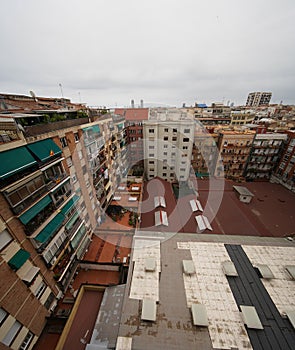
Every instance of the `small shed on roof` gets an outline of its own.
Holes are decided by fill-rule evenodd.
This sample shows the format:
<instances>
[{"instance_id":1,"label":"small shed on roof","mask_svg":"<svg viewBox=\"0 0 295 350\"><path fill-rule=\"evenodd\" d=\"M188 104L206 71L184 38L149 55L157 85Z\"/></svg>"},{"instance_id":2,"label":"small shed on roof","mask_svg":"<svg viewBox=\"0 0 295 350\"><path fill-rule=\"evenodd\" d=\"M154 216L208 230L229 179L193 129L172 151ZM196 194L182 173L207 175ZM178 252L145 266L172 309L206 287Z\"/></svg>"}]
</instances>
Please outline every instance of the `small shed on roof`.
<instances>
[{"instance_id":1,"label":"small shed on roof","mask_svg":"<svg viewBox=\"0 0 295 350\"><path fill-rule=\"evenodd\" d=\"M254 196L255 195L246 188L247 187L241 186L233 186L233 188L237 194L240 201L246 203L250 203L251 201Z\"/></svg>"}]
</instances>

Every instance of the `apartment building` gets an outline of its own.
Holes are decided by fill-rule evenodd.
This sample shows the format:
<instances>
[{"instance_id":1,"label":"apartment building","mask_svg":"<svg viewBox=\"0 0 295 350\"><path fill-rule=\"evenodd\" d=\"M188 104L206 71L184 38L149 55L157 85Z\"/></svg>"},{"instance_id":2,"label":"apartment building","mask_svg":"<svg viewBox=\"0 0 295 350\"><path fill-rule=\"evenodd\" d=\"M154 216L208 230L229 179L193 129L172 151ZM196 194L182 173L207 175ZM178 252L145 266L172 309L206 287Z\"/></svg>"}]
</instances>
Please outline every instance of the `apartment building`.
<instances>
[{"instance_id":1,"label":"apartment building","mask_svg":"<svg viewBox=\"0 0 295 350\"><path fill-rule=\"evenodd\" d=\"M193 117L183 110L172 108L169 109L163 108L149 110L149 119L143 122L144 150L144 160L146 176L150 179L158 176L168 181L186 181L189 177L191 162L192 150L194 138L194 131L195 125Z\"/></svg>"},{"instance_id":2,"label":"apartment building","mask_svg":"<svg viewBox=\"0 0 295 350\"><path fill-rule=\"evenodd\" d=\"M213 104L209 107L203 104L194 107L184 108L188 113L194 116L195 120L200 122L206 127L210 127L220 125L225 126L231 123L230 113L231 114L231 106L226 106L221 103L211 103Z\"/></svg>"},{"instance_id":3,"label":"apartment building","mask_svg":"<svg viewBox=\"0 0 295 350\"><path fill-rule=\"evenodd\" d=\"M219 156L216 165L215 176L223 176L227 178L235 180L239 180L243 178L243 174L246 166L248 157L250 153L251 146L256 132L247 130L241 131L232 131L219 131L219 141L218 139Z\"/></svg>"},{"instance_id":4,"label":"apartment building","mask_svg":"<svg viewBox=\"0 0 295 350\"><path fill-rule=\"evenodd\" d=\"M218 156L218 150L217 146L218 142L218 133L213 132L209 133L205 128L201 126L197 123L195 129L194 136L194 140L192 152L192 158L191 162L194 172L197 177L204 177L214 174L215 167L215 163Z\"/></svg>"},{"instance_id":5,"label":"apartment building","mask_svg":"<svg viewBox=\"0 0 295 350\"><path fill-rule=\"evenodd\" d=\"M122 115L125 119L126 132L127 142L129 146L129 152L128 156L132 165L139 164L143 164L143 124L142 126L144 120L148 120L149 108L118 108L114 110L115 115Z\"/></svg>"},{"instance_id":6,"label":"apartment building","mask_svg":"<svg viewBox=\"0 0 295 350\"><path fill-rule=\"evenodd\" d=\"M284 144L287 139L287 134L271 133L266 133L264 134L256 134L255 138L253 142L247 165L245 169L244 175L247 180L269 180L273 171L277 166L279 162L284 145Z\"/></svg>"},{"instance_id":7,"label":"apartment building","mask_svg":"<svg viewBox=\"0 0 295 350\"><path fill-rule=\"evenodd\" d=\"M1 278L0 311L1 318L0 337L2 343L13 349L25 349L32 346L39 336L45 324L46 318L54 307L61 294L54 272L50 269L42 253L44 249L63 222L71 219L73 212L73 202L75 198L71 193L68 182L69 178L62 165L61 149L50 139L44 141L28 144L16 142L2 145L0 155L1 168L0 175L0 213L1 217L0 242L0 270ZM62 233L65 237L68 232ZM57 245L56 250L61 249ZM52 223L48 221L52 219Z\"/></svg>"},{"instance_id":8,"label":"apartment building","mask_svg":"<svg viewBox=\"0 0 295 350\"><path fill-rule=\"evenodd\" d=\"M0 206L1 222L0 239L1 263L0 267L1 281L0 305L1 309L0 340L9 347L31 349L44 327L46 318L55 307L58 300L71 284L79 261L85 253L90 243L92 235L104 219L104 209L112 197L113 191L128 171L128 165L124 119L107 115L94 121L84 116L80 118L71 113L61 114L60 120L42 124L43 117L39 114L6 114L0 117L1 140L0 149Z\"/></svg>"},{"instance_id":9,"label":"apartment building","mask_svg":"<svg viewBox=\"0 0 295 350\"><path fill-rule=\"evenodd\" d=\"M287 131L288 138L278 165L272 177L271 176L271 181L276 182L281 184L290 190L295 191L295 131Z\"/></svg>"},{"instance_id":10,"label":"apartment building","mask_svg":"<svg viewBox=\"0 0 295 350\"><path fill-rule=\"evenodd\" d=\"M250 111L232 111L231 114L231 125L237 125L241 126L242 125L249 124L253 123L253 122L255 118L255 114Z\"/></svg>"},{"instance_id":11,"label":"apartment building","mask_svg":"<svg viewBox=\"0 0 295 350\"><path fill-rule=\"evenodd\" d=\"M252 92L248 94L248 95L246 103L246 106L252 107L256 107L269 105L270 99L271 101L272 93L270 92Z\"/></svg>"}]
</instances>

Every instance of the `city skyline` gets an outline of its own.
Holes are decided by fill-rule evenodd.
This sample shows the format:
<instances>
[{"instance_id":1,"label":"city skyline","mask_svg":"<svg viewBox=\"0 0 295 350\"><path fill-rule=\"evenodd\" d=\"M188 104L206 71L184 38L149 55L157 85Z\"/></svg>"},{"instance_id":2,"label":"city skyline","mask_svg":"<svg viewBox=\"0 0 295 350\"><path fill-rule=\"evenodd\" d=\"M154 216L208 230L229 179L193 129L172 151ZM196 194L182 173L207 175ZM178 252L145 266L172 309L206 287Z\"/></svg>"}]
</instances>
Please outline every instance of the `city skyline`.
<instances>
[{"instance_id":1,"label":"city skyline","mask_svg":"<svg viewBox=\"0 0 295 350\"><path fill-rule=\"evenodd\" d=\"M4 53L1 57L0 90L10 93L27 95L31 89L39 96L64 96L76 102L83 102L91 106L117 107L130 105L130 100L134 98L136 107L142 98L145 102L179 107L184 103L189 106L195 103L232 102L236 105L245 104L249 91L273 91L271 103L295 104L292 94L295 73L294 50L291 44L295 40L292 20L295 10L294 2L286 0L283 5L275 1L248 1L237 6L233 1L213 1L206 3L187 0L183 2L151 1L138 4L132 0L121 3L94 1L57 2L41 3L31 0L24 3L15 0L2 5L3 13L11 14L2 19L0 26L1 33L0 44Z\"/></svg>"}]
</instances>

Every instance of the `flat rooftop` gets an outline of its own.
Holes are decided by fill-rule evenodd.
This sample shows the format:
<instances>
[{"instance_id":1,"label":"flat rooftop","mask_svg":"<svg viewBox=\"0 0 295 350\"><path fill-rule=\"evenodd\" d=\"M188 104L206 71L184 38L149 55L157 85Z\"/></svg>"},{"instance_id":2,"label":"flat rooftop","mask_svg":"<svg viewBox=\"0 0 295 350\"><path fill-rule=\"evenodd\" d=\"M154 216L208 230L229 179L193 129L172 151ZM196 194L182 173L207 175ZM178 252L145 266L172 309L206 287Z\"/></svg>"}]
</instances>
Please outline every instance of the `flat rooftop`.
<instances>
[{"instance_id":1,"label":"flat rooftop","mask_svg":"<svg viewBox=\"0 0 295 350\"><path fill-rule=\"evenodd\" d=\"M165 233L138 231L134 239L134 250L125 294L119 331L119 336L132 337L132 347L143 350L156 349L228 349L232 348L245 349L271 348L274 343L276 349L292 349L295 343L295 332L290 322L283 313L287 306L291 309L295 308L295 295L287 292L291 287L294 291L295 283L284 271L284 264L288 264L295 259L295 244L283 238L261 237L256 238L252 237L205 234L188 234L178 233L172 236ZM273 271L278 286L275 292L268 292L268 286L261 280L254 267L256 262L254 257L257 251L264 251L262 259L266 256L271 259L277 254L281 257L276 270L270 260L266 260ZM240 305L253 305L263 326L263 330L250 329L243 322ZM156 322L141 320L141 311L144 298L153 299L153 294L156 299ZM191 310L192 303L204 305L208 319L208 327L194 326ZM154 255L159 264L153 277L141 267L145 258ZM238 277L226 277L222 268L222 261L234 261L238 273ZM182 260L191 260L197 273L190 275L184 275ZM284 308L280 310L275 296L281 293L285 299ZM141 295L134 295L134 291L141 286ZM138 271L141 271L141 279L138 278ZM245 272L244 264L249 269ZM255 295L259 289L259 296Z\"/></svg>"},{"instance_id":2,"label":"flat rooftop","mask_svg":"<svg viewBox=\"0 0 295 350\"><path fill-rule=\"evenodd\" d=\"M145 230L167 232L206 233L253 236L257 237L262 236L284 237L289 236L294 236L295 218L294 212L295 204L295 194L279 185L266 182L250 182L241 184L254 195L250 204L240 202L232 186L237 184L232 181L226 180L214 179L194 180L193 190L196 191L186 195L180 195L178 199L174 195L171 184L159 178L155 178L144 184L141 220L141 229ZM161 209L167 212L168 226L155 226L155 221L154 212ZM202 231L199 229L195 217L199 215L207 216L213 231L206 230ZM157 194L164 197L167 204L166 208L154 208L154 198ZM203 208L203 212L193 212L189 201L198 199Z\"/></svg>"},{"instance_id":3,"label":"flat rooftop","mask_svg":"<svg viewBox=\"0 0 295 350\"><path fill-rule=\"evenodd\" d=\"M149 111L149 115L148 120L151 121L160 121L158 122L165 121L170 121L175 122L184 121L193 122L194 120L194 116L188 113L183 110L176 108L151 108Z\"/></svg>"}]
</instances>

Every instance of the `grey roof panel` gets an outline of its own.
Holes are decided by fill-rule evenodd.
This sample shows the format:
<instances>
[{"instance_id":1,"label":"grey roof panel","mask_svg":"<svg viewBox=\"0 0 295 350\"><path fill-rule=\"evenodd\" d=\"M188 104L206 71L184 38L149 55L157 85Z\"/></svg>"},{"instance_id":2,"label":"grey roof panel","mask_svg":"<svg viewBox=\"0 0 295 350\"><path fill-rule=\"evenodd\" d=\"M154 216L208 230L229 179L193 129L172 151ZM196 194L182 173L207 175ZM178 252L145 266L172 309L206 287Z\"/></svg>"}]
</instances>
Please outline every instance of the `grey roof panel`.
<instances>
[{"instance_id":1,"label":"grey roof panel","mask_svg":"<svg viewBox=\"0 0 295 350\"><path fill-rule=\"evenodd\" d=\"M256 266L261 274L263 278L267 279L271 279L275 277L274 276L271 270L267 265L263 264L256 264Z\"/></svg>"},{"instance_id":2,"label":"grey roof panel","mask_svg":"<svg viewBox=\"0 0 295 350\"><path fill-rule=\"evenodd\" d=\"M295 279L295 265L289 265L285 266L285 268L292 278Z\"/></svg>"},{"instance_id":3,"label":"grey roof panel","mask_svg":"<svg viewBox=\"0 0 295 350\"><path fill-rule=\"evenodd\" d=\"M247 306L241 305L240 307L241 309L244 322L247 326L248 328L259 329L263 329L263 327L260 320L258 315L254 306Z\"/></svg>"},{"instance_id":4,"label":"grey roof panel","mask_svg":"<svg viewBox=\"0 0 295 350\"><path fill-rule=\"evenodd\" d=\"M230 276L234 277L239 275L238 274L234 264L232 261L224 261L222 264L222 268L224 272L224 273L226 276Z\"/></svg>"},{"instance_id":5,"label":"grey roof panel","mask_svg":"<svg viewBox=\"0 0 295 350\"><path fill-rule=\"evenodd\" d=\"M294 329L295 329L295 308L294 310L290 310L286 311L286 314Z\"/></svg>"},{"instance_id":6,"label":"grey roof panel","mask_svg":"<svg viewBox=\"0 0 295 350\"><path fill-rule=\"evenodd\" d=\"M156 321L156 303L154 300L148 299L143 299L142 306L141 320L152 321Z\"/></svg>"},{"instance_id":7,"label":"grey roof panel","mask_svg":"<svg viewBox=\"0 0 295 350\"><path fill-rule=\"evenodd\" d=\"M183 260L183 267L184 273L190 275L195 273L195 268L192 260Z\"/></svg>"},{"instance_id":8,"label":"grey roof panel","mask_svg":"<svg viewBox=\"0 0 295 350\"><path fill-rule=\"evenodd\" d=\"M207 326L209 325L207 313L205 305L193 303L191 307L192 314L193 320L193 324L197 326Z\"/></svg>"}]
</instances>

